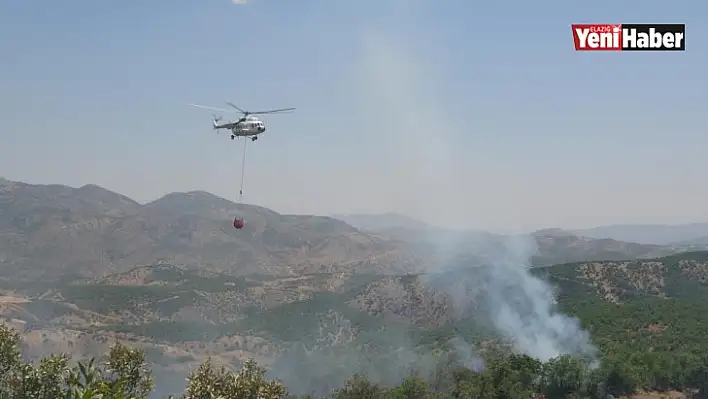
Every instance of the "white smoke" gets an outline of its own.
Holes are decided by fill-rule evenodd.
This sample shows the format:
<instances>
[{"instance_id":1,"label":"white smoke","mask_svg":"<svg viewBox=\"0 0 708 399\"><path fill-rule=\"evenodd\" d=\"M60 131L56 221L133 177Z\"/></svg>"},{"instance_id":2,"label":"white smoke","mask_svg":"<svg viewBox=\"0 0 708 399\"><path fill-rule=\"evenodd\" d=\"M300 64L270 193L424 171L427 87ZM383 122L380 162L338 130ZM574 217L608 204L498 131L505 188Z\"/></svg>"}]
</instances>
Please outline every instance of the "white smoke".
<instances>
[{"instance_id":1,"label":"white smoke","mask_svg":"<svg viewBox=\"0 0 708 399\"><path fill-rule=\"evenodd\" d=\"M392 197L387 199L397 206L397 210L415 215L430 215L442 208L447 215L461 214L474 205L466 204L460 189L452 180L455 172L450 130L454 116L443 113L435 92L436 75L428 73L422 60L433 60L437 57L416 57L381 32L367 34L359 65L359 86L364 114L382 116L378 143L389 148L387 171L380 176L391 180L386 193ZM594 359L596 351L587 332L582 329L576 319L563 315L556 310L552 286L531 274L528 268L530 258L536 250L535 242L532 237L513 236L495 256L488 256L489 267L481 267L468 274L473 264L458 262L454 268L445 270L446 277L433 277L444 270L428 270L430 280L446 281L438 287L453 297L455 308L462 313L481 300L486 315L501 335L513 342L517 350L540 360L547 360L562 354L572 354ZM453 342L463 356L467 356L464 339ZM440 248L441 252L455 246L465 247L464 238L460 241Z\"/></svg>"},{"instance_id":2,"label":"white smoke","mask_svg":"<svg viewBox=\"0 0 708 399\"><path fill-rule=\"evenodd\" d=\"M487 286L485 290L489 313L494 324L501 333L514 342L518 350L530 356L545 361L562 354L571 354L595 360L596 349L591 343L589 334L581 328L578 320L559 313L556 308L552 287L544 281L532 275L529 268L529 259L536 250L534 238L527 236L513 236L508 239L504 256L493 261L491 267L485 268Z\"/></svg>"},{"instance_id":3,"label":"white smoke","mask_svg":"<svg viewBox=\"0 0 708 399\"><path fill-rule=\"evenodd\" d=\"M391 37L380 32L371 30L363 35L360 57L356 66L354 84L360 100L360 120L364 122L361 130L366 132L375 143L375 150L381 152L383 164L379 166L377 175L369 177L370 183L380 191L377 202L386 201L387 209L409 214L428 222L448 214L447 210L457 208L453 175L455 170L446 123L439 109L434 78L427 79L435 73Z\"/></svg>"}]
</instances>

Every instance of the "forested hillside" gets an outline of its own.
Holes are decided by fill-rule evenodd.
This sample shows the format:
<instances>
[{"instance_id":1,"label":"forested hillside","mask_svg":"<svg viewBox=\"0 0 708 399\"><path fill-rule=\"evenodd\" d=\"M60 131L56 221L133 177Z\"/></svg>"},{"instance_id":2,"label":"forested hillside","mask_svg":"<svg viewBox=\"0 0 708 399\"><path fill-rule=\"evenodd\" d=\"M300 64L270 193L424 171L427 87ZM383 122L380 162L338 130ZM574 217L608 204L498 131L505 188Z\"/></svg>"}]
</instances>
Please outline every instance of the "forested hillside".
<instances>
[{"instance_id":1,"label":"forested hillside","mask_svg":"<svg viewBox=\"0 0 708 399\"><path fill-rule=\"evenodd\" d=\"M307 300L281 305L248 317L241 327L273 340L301 342L304 352L291 351L266 367L270 370L263 378L284 377L284 389L303 395L309 387L318 397L325 393L321 389L331 383L330 393L338 398L523 398L542 393L549 397L604 398L609 394L620 396L650 392L705 397L708 379L708 252L696 252L656 259L624 262L585 262L534 269L534 274L550 282L556 291L559 311L578 317L598 351L596 356L585 357L563 356L542 362L517 352L513 343L499 336L492 327L471 316L442 320L437 324L399 323L394 316L398 312L416 320L415 311L392 305L373 314L371 308L354 306L351 300L356 294L371 299L373 282L362 281L339 293L321 294ZM237 382L232 377L209 375L213 370L205 366L187 389L186 399L199 397L195 385L208 380L217 391L215 379L224 377L224 389ZM14 366L16 371L9 373L3 386L10 390L31 389L12 378L41 378L32 368ZM338 390L333 377L347 370L365 370L360 376L349 376L349 382ZM339 321L328 326L350 325L351 329L334 329L328 334L314 333L328 316ZM402 337L402 330L413 344L414 352L404 353L390 341ZM408 369L397 383L380 377L405 363ZM400 278L411 287L407 298L416 301L415 275ZM161 334L186 333L179 325L165 324ZM246 367L241 373L253 373L253 363L234 363L234 367ZM11 335L5 332L2 350L9 354ZM420 297L427 305L415 309L433 309L437 300ZM368 367L351 368L352 362L369 362ZM470 343L467 351L460 351L460 339ZM283 397L283 393L272 384L273 397ZM352 357L351 345L358 348L359 357ZM253 377L253 384L265 384L265 380ZM214 331L215 336L229 335L228 331ZM283 366L290 366L291 374L283 374ZM414 356L418 362L411 363L407 357ZM180 393L182 388L175 387L171 392ZM322 337L333 340L325 343Z\"/></svg>"}]
</instances>

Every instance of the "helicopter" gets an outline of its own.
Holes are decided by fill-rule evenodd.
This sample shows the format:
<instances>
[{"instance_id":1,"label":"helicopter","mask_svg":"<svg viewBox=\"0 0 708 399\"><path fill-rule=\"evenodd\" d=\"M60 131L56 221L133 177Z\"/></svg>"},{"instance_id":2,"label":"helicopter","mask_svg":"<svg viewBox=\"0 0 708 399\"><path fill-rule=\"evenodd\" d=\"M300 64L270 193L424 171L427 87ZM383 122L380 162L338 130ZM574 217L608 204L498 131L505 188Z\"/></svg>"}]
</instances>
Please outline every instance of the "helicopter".
<instances>
[{"instance_id":1,"label":"helicopter","mask_svg":"<svg viewBox=\"0 0 708 399\"><path fill-rule=\"evenodd\" d=\"M292 111L296 108L285 108L262 111L257 111L253 112L244 110L229 102L225 103L244 115L237 120L219 124L221 117L213 116L213 130L223 129L230 130L231 134L231 141L238 137L250 138L253 142L258 139L258 135L262 134L266 131L266 127L263 121L252 115L267 114L272 114ZM195 104L188 104L197 107L223 112L237 112L235 111Z\"/></svg>"}]
</instances>

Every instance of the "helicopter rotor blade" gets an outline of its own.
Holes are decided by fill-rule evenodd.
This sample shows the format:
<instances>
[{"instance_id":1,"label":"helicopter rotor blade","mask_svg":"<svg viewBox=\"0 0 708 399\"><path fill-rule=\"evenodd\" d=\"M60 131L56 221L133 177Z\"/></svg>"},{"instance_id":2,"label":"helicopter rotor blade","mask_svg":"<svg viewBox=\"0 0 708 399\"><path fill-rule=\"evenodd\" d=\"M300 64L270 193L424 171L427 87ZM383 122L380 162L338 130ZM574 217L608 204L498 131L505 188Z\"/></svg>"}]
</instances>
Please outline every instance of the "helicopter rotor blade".
<instances>
[{"instance_id":1,"label":"helicopter rotor blade","mask_svg":"<svg viewBox=\"0 0 708 399\"><path fill-rule=\"evenodd\" d=\"M189 104L190 106L217 111L223 112L227 112L232 113L236 111L218 108L207 106L195 104Z\"/></svg>"},{"instance_id":2,"label":"helicopter rotor blade","mask_svg":"<svg viewBox=\"0 0 708 399\"><path fill-rule=\"evenodd\" d=\"M245 111L243 110L232 103L230 102L226 102L226 104L234 108L244 114L248 114L251 112Z\"/></svg>"},{"instance_id":3,"label":"helicopter rotor blade","mask_svg":"<svg viewBox=\"0 0 708 399\"><path fill-rule=\"evenodd\" d=\"M293 111L297 108L283 108L281 109L277 109L265 111L262 111L250 112L250 114L265 114L284 113L290 113L290 111Z\"/></svg>"}]
</instances>

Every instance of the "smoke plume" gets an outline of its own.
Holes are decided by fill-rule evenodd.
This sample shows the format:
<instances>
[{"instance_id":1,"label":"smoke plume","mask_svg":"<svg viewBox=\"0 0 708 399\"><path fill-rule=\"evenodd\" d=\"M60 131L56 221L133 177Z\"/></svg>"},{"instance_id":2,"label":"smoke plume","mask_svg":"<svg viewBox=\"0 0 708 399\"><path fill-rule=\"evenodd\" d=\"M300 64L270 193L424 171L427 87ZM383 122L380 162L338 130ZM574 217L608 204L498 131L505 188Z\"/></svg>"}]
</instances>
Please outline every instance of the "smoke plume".
<instances>
[{"instance_id":1,"label":"smoke plume","mask_svg":"<svg viewBox=\"0 0 708 399\"><path fill-rule=\"evenodd\" d=\"M476 331L487 327L513 345L515 350L541 360L546 360L566 353L594 359L595 351L587 333L581 329L578 321L557 312L551 286L529 272L529 260L536 249L532 237L515 236L491 246L484 257L459 256L474 252L480 245L468 234L450 234L441 239L432 233L439 254L438 261L428 267L422 279L424 286L432 292L445 293L452 302L448 310L456 323L467 323ZM389 154L379 179L393 179L387 187L391 203L406 206L405 213L430 214L439 208L453 214L467 206L453 181L454 163L449 137L439 124L452 118L438 110L434 88L435 77L430 75L421 60L405 52L386 35L379 32L370 32L365 36L355 81L362 101L361 118L365 120L372 115L385 115L377 120L377 145L384 147ZM324 393L341 385L354 374L363 374L375 383L394 384L412 373L429 378L445 360L428 349L419 347L404 331L390 328L352 338L346 345L326 345L326 336L342 336L342 328L330 321L327 327L336 329L336 334L323 334L320 326L316 345L296 345L271 367L271 375L280 378L293 393ZM478 350L470 342L474 339L462 331L447 343L457 361L472 370L481 371L485 367ZM400 286L388 287L388 292L400 293L406 290ZM405 295L398 295L398 301L405 300ZM405 303L401 307L413 306Z\"/></svg>"},{"instance_id":2,"label":"smoke plume","mask_svg":"<svg viewBox=\"0 0 708 399\"><path fill-rule=\"evenodd\" d=\"M365 106L387 117L386 142L393 147L390 152L399 173L396 186L407 187L405 194L395 190L394 195L408 196L413 199L404 202L412 214L429 215L440 209L445 209L447 214L462 214L473 205L466 202L459 186L469 182L455 184L452 180L455 175L451 129L455 126L454 116L439 111L442 107L430 100L441 97L435 90L435 67L424 63L438 58L433 56L417 57L404 46L395 45L389 36L379 31L367 35L361 58L361 87L366 94ZM444 291L453 298L456 313L461 316L473 311L479 320L488 320L501 335L512 341L517 350L541 360L546 360L562 354L573 354L594 359L596 350L590 341L588 333L581 328L578 321L557 311L551 285L529 273L529 260L536 250L534 238L526 236L512 236L505 240L497 249L484 257L484 264L467 259L448 261L456 257L450 253L451 248L459 247L458 252L469 252L465 247L474 245L461 234L436 243L440 251L440 260L447 264L444 268L430 266L426 279L434 289ZM441 129L440 121L445 121L445 126Z\"/></svg>"}]
</instances>

